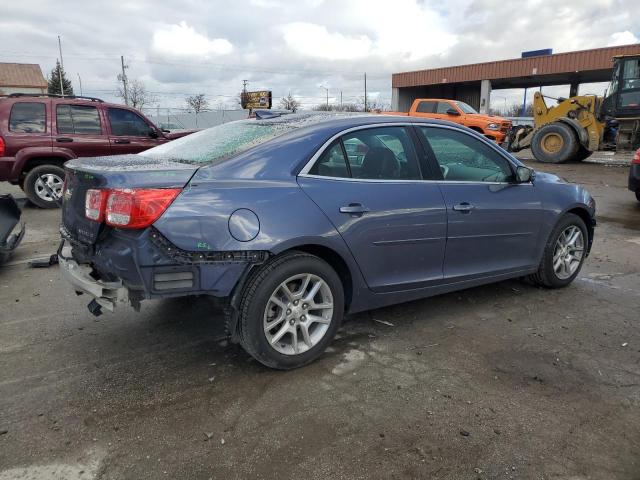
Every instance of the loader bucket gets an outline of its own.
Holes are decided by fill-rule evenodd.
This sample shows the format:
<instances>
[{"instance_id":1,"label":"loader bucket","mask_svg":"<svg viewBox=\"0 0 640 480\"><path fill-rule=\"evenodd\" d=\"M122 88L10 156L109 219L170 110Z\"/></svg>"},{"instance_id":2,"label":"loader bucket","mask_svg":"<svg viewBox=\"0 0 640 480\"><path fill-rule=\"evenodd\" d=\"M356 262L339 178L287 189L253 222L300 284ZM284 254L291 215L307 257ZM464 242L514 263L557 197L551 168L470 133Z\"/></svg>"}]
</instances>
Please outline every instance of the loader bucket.
<instances>
[{"instance_id":1,"label":"loader bucket","mask_svg":"<svg viewBox=\"0 0 640 480\"><path fill-rule=\"evenodd\" d=\"M15 232L16 226L20 223L21 215L21 211L13 197L9 194L0 195L0 265L7 261L10 256L23 238L25 231L24 224L21 224L19 232Z\"/></svg>"}]
</instances>

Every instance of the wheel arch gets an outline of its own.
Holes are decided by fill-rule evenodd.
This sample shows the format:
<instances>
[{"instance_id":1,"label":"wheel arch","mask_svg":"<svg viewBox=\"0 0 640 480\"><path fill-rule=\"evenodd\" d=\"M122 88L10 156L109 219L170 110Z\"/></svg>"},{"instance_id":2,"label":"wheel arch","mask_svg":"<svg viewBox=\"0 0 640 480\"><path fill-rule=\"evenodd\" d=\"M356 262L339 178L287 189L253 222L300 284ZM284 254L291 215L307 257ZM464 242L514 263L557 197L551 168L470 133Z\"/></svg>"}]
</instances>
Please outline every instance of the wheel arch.
<instances>
[{"instance_id":1,"label":"wheel arch","mask_svg":"<svg viewBox=\"0 0 640 480\"><path fill-rule=\"evenodd\" d=\"M576 120L568 117L564 117L557 119L557 123L558 122L569 126L576 135L579 142L582 146L588 146L589 140L588 134L586 129Z\"/></svg>"}]
</instances>

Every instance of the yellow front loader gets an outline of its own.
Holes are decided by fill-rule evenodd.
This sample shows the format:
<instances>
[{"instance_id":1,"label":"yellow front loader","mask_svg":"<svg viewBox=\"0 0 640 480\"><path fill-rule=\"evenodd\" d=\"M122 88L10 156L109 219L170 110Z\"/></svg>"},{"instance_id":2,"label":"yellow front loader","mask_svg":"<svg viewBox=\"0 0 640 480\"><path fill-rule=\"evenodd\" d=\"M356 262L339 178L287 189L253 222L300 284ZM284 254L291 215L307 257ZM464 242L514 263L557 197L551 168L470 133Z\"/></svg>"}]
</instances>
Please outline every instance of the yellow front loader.
<instances>
[{"instance_id":1,"label":"yellow front loader","mask_svg":"<svg viewBox=\"0 0 640 480\"><path fill-rule=\"evenodd\" d=\"M614 57L614 74L608 94L604 98L593 95L575 96L568 99L558 98L556 106L548 106L543 95L539 92L535 93L533 103L534 127L523 126L514 127L508 138L509 151L517 151L530 147L535 158L541 162L558 163L585 159L595 151L602 150L626 150L640 147L640 55Z\"/></svg>"}]
</instances>

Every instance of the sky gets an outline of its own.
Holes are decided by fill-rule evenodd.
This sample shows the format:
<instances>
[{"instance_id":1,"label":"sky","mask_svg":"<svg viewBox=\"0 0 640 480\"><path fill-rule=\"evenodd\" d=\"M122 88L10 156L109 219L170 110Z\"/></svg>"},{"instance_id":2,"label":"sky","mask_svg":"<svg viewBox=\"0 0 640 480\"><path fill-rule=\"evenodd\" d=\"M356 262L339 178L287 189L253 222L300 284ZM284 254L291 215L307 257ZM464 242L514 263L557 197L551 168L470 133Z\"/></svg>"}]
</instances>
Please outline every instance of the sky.
<instances>
[{"instance_id":1,"label":"sky","mask_svg":"<svg viewBox=\"0 0 640 480\"><path fill-rule=\"evenodd\" d=\"M360 102L364 94L364 75L366 71L369 97L385 105L391 102L391 73L519 57L522 51L552 48L555 53L640 42L640 18L637 14L639 0L372 0L185 0L76 1L68 0L2 0L0 10L0 62L38 63L47 76L59 57L57 37L61 38L64 67L78 95L82 78L82 93L114 102L123 54L129 79L141 80L156 99L149 107L175 110L186 107L185 96L204 92L211 108L238 108L237 98L245 79L249 90L272 90L275 103L290 92L307 109L326 101L327 88L330 103L348 102ZM492 95L494 108L522 101L521 90L495 90ZM568 86L544 88L547 94L568 96ZM605 84L583 86L584 93L602 93Z\"/></svg>"}]
</instances>

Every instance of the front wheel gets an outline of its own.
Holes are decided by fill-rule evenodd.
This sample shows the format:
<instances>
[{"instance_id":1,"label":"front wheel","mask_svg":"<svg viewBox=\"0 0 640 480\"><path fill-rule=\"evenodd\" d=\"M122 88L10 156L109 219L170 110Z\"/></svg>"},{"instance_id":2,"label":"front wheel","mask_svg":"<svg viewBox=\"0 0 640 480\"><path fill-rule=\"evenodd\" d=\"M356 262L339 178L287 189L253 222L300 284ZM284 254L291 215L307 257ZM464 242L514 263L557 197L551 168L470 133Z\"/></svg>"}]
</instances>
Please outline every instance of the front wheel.
<instances>
[{"instance_id":1,"label":"front wheel","mask_svg":"<svg viewBox=\"0 0 640 480\"><path fill-rule=\"evenodd\" d=\"M578 216L574 214L565 214L557 224L548 239L538 271L529 277L537 284L550 288L560 288L568 285L575 279L582 267L586 255L588 243L588 232L584 221Z\"/></svg>"},{"instance_id":2,"label":"front wheel","mask_svg":"<svg viewBox=\"0 0 640 480\"><path fill-rule=\"evenodd\" d=\"M560 122L554 122L543 126L534 134L531 144L531 149L534 156L537 160L546 163L563 163L574 159L579 146L576 136L570 126Z\"/></svg>"},{"instance_id":3,"label":"front wheel","mask_svg":"<svg viewBox=\"0 0 640 480\"><path fill-rule=\"evenodd\" d=\"M32 203L41 208L56 208L58 205L57 201L61 198L65 175L63 168L55 165L40 165L29 171L25 177L23 189L27 197Z\"/></svg>"},{"instance_id":4,"label":"front wheel","mask_svg":"<svg viewBox=\"0 0 640 480\"><path fill-rule=\"evenodd\" d=\"M344 310L344 294L341 280L333 268L318 257L301 252L289 252L271 260L252 275L244 289L239 308L239 336L241 345L249 354L268 367L279 369L290 369L300 367L311 362L321 355L333 338L341 323Z\"/></svg>"}]
</instances>

